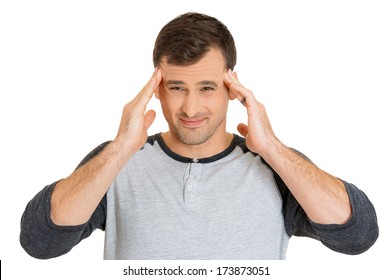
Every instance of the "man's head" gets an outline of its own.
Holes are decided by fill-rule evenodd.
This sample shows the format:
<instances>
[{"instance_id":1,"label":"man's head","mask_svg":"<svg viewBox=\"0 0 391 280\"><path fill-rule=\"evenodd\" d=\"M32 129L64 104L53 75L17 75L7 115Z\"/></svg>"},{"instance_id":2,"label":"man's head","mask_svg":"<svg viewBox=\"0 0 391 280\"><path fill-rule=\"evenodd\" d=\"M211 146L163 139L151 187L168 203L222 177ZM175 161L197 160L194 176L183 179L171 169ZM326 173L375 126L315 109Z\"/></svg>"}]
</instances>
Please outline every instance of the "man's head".
<instances>
[{"instance_id":1,"label":"man's head","mask_svg":"<svg viewBox=\"0 0 391 280\"><path fill-rule=\"evenodd\" d=\"M202 14L196 13L186 13L172 20L163 27L157 37L153 53L153 61L155 68L159 65L162 59L166 56L168 64L181 65L190 65L195 63L201 59L212 47L220 50L225 60L225 68L233 70L236 63L236 49L233 37L225 25L216 18Z\"/></svg>"},{"instance_id":2,"label":"man's head","mask_svg":"<svg viewBox=\"0 0 391 280\"><path fill-rule=\"evenodd\" d=\"M228 69L232 69L236 62L236 51L234 41L226 26L216 19L205 15L193 13L187 13L176 18L163 27L156 40L153 59L155 66L160 68L162 72L162 81L155 95L161 102L163 113L168 123L170 135L176 142L188 145L200 145L211 139L215 140L226 136L225 128L229 96L228 90L224 83L224 76Z\"/></svg>"}]
</instances>

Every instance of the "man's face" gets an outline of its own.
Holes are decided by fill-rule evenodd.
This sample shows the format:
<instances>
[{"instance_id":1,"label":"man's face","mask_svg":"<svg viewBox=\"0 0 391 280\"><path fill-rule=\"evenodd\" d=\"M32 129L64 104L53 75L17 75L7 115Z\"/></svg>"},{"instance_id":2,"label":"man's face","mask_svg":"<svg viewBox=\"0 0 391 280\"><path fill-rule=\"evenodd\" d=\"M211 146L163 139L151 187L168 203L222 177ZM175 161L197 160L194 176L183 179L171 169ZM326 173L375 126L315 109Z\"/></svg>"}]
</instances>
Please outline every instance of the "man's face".
<instances>
[{"instance_id":1,"label":"man's face","mask_svg":"<svg viewBox=\"0 0 391 280\"><path fill-rule=\"evenodd\" d=\"M225 133L226 116L229 98L228 97L228 90L224 83L224 75L226 71L225 62L220 51L212 48L200 61L195 64L188 66L180 66L167 63L165 58L159 65L162 71L163 78L156 96L161 101L162 111L168 123L171 135L183 143L189 145L198 145L204 143L216 133Z\"/></svg>"}]
</instances>

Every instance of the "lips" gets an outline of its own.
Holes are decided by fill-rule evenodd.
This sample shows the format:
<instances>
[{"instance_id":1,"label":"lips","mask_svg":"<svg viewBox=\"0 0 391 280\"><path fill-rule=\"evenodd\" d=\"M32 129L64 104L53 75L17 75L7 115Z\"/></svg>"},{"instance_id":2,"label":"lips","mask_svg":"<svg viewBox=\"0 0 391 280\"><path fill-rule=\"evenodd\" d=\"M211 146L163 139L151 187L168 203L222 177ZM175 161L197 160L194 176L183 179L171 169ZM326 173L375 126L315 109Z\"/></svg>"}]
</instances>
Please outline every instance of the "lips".
<instances>
[{"instance_id":1,"label":"lips","mask_svg":"<svg viewBox=\"0 0 391 280\"><path fill-rule=\"evenodd\" d=\"M186 127L193 128L194 128L198 127L202 125L206 118L180 118L181 123Z\"/></svg>"}]
</instances>

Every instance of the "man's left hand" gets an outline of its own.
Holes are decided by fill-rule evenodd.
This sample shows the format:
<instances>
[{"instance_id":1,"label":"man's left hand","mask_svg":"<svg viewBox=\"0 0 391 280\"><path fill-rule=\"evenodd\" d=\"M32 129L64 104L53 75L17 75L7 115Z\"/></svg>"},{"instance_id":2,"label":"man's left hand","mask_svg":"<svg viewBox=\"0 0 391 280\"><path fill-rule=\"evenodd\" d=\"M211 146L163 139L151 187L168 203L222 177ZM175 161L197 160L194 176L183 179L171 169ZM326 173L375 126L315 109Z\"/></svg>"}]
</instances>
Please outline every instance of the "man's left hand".
<instances>
[{"instance_id":1,"label":"man's left hand","mask_svg":"<svg viewBox=\"0 0 391 280\"><path fill-rule=\"evenodd\" d=\"M239 81L236 73L234 73L229 69L225 74L224 79L224 83L228 86L230 99L234 99L235 97L246 107L248 116L248 125L240 123L237 128L240 134L245 137L247 146L251 151L264 156L271 144L274 145L278 140L273 131L265 109L264 105L257 101L253 93L242 85Z\"/></svg>"}]
</instances>

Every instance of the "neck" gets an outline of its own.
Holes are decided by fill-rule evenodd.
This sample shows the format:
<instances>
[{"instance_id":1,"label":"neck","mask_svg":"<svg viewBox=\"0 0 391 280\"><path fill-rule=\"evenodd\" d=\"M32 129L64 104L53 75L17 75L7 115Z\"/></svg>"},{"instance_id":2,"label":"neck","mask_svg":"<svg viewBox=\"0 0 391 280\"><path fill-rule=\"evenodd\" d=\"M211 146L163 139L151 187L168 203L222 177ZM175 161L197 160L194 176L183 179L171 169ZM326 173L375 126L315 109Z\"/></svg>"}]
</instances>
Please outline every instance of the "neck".
<instances>
[{"instance_id":1,"label":"neck","mask_svg":"<svg viewBox=\"0 0 391 280\"><path fill-rule=\"evenodd\" d=\"M169 131L162 134L162 137L166 145L175 153L184 157L193 158L206 158L211 157L223 151L228 148L231 143L233 138L233 134L223 131L222 133L218 133L218 131L204 143L197 145L191 145L185 144L178 139L172 132Z\"/></svg>"}]
</instances>

